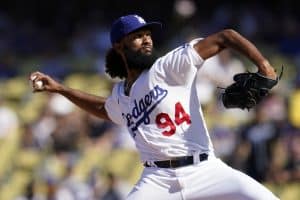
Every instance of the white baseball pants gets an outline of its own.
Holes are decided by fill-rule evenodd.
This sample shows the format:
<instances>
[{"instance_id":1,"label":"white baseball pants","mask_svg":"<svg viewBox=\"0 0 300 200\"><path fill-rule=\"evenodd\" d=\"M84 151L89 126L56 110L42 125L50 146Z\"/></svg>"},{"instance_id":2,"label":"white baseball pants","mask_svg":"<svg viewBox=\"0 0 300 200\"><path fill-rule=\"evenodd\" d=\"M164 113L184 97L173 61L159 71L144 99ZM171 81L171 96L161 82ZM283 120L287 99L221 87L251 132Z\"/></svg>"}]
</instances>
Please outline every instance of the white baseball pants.
<instances>
[{"instance_id":1,"label":"white baseball pants","mask_svg":"<svg viewBox=\"0 0 300 200\"><path fill-rule=\"evenodd\" d=\"M129 200L277 200L279 199L261 184L245 174L228 166L219 159L210 157L207 161L204 161L194 165L173 169L167 169L151 167L146 167L143 172L140 179L135 186L126 199Z\"/></svg>"}]
</instances>

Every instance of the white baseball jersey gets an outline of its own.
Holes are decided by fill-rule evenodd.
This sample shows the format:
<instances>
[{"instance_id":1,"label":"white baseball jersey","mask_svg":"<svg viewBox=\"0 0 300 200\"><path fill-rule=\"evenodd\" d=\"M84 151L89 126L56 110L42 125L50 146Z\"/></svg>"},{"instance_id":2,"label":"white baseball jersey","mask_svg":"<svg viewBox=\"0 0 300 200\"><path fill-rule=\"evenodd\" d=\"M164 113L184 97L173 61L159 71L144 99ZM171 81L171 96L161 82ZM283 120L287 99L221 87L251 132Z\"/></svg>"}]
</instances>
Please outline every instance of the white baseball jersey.
<instances>
[{"instance_id":1,"label":"white baseball jersey","mask_svg":"<svg viewBox=\"0 0 300 200\"><path fill-rule=\"evenodd\" d=\"M170 159L172 157L192 155L196 152L201 153L214 154L212 145L200 106L200 101L197 94L195 81L197 71L202 65L204 61L195 50L192 46L200 39L197 39L175 49L156 60L151 69L143 72L133 84L129 96L124 95L124 81L117 83L114 87L111 95L107 100L105 106L109 117L115 123L127 126L136 144L137 148L141 154L142 161L153 161Z\"/></svg>"}]
</instances>

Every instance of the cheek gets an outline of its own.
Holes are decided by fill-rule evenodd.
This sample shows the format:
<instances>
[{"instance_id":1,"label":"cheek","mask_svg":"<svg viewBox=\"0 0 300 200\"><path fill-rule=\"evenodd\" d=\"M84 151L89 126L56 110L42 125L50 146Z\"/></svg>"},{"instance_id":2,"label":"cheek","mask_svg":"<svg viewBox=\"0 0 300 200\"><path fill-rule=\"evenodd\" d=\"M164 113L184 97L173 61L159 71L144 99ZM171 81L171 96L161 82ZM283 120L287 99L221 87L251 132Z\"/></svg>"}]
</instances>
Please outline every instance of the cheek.
<instances>
[{"instance_id":1,"label":"cheek","mask_svg":"<svg viewBox=\"0 0 300 200\"><path fill-rule=\"evenodd\" d=\"M128 43L128 47L129 47L133 50L139 50L141 48L142 44L142 40L138 39L134 39L136 40L131 41L129 45Z\"/></svg>"}]
</instances>

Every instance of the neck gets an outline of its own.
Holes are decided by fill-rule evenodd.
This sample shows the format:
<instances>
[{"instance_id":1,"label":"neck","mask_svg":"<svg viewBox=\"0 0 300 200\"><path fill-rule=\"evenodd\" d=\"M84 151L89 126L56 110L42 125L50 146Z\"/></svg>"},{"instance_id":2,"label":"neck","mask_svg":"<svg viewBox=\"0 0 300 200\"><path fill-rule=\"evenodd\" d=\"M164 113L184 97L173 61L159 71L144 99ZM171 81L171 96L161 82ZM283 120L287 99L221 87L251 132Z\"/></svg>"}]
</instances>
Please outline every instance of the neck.
<instances>
[{"instance_id":1,"label":"neck","mask_svg":"<svg viewBox=\"0 0 300 200\"><path fill-rule=\"evenodd\" d=\"M125 87L124 85L125 89L124 87L125 91L124 89L126 95L129 95L130 91L131 88L133 84L137 79L143 71L144 70L139 70L135 69L133 70L128 70L128 75L125 81Z\"/></svg>"},{"instance_id":2,"label":"neck","mask_svg":"<svg viewBox=\"0 0 300 200\"><path fill-rule=\"evenodd\" d=\"M134 82L140 75L143 71L144 70L133 69L132 70L128 70L128 75L126 79L126 81L130 82Z\"/></svg>"}]
</instances>

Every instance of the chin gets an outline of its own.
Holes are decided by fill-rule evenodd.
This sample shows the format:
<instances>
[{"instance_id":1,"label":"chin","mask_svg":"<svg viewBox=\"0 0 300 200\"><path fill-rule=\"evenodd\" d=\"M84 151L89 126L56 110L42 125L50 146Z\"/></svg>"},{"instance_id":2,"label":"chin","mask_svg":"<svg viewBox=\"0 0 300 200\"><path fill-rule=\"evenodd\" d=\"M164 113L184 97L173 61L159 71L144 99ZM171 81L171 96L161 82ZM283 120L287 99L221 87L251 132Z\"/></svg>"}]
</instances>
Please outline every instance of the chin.
<instances>
[{"instance_id":1,"label":"chin","mask_svg":"<svg viewBox=\"0 0 300 200\"><path fill-rule=\"evenodd\" d=\"M143 54L150 56L148 55L152 55L152 51L148 51Z\"/></svg>"}]
</instances>

